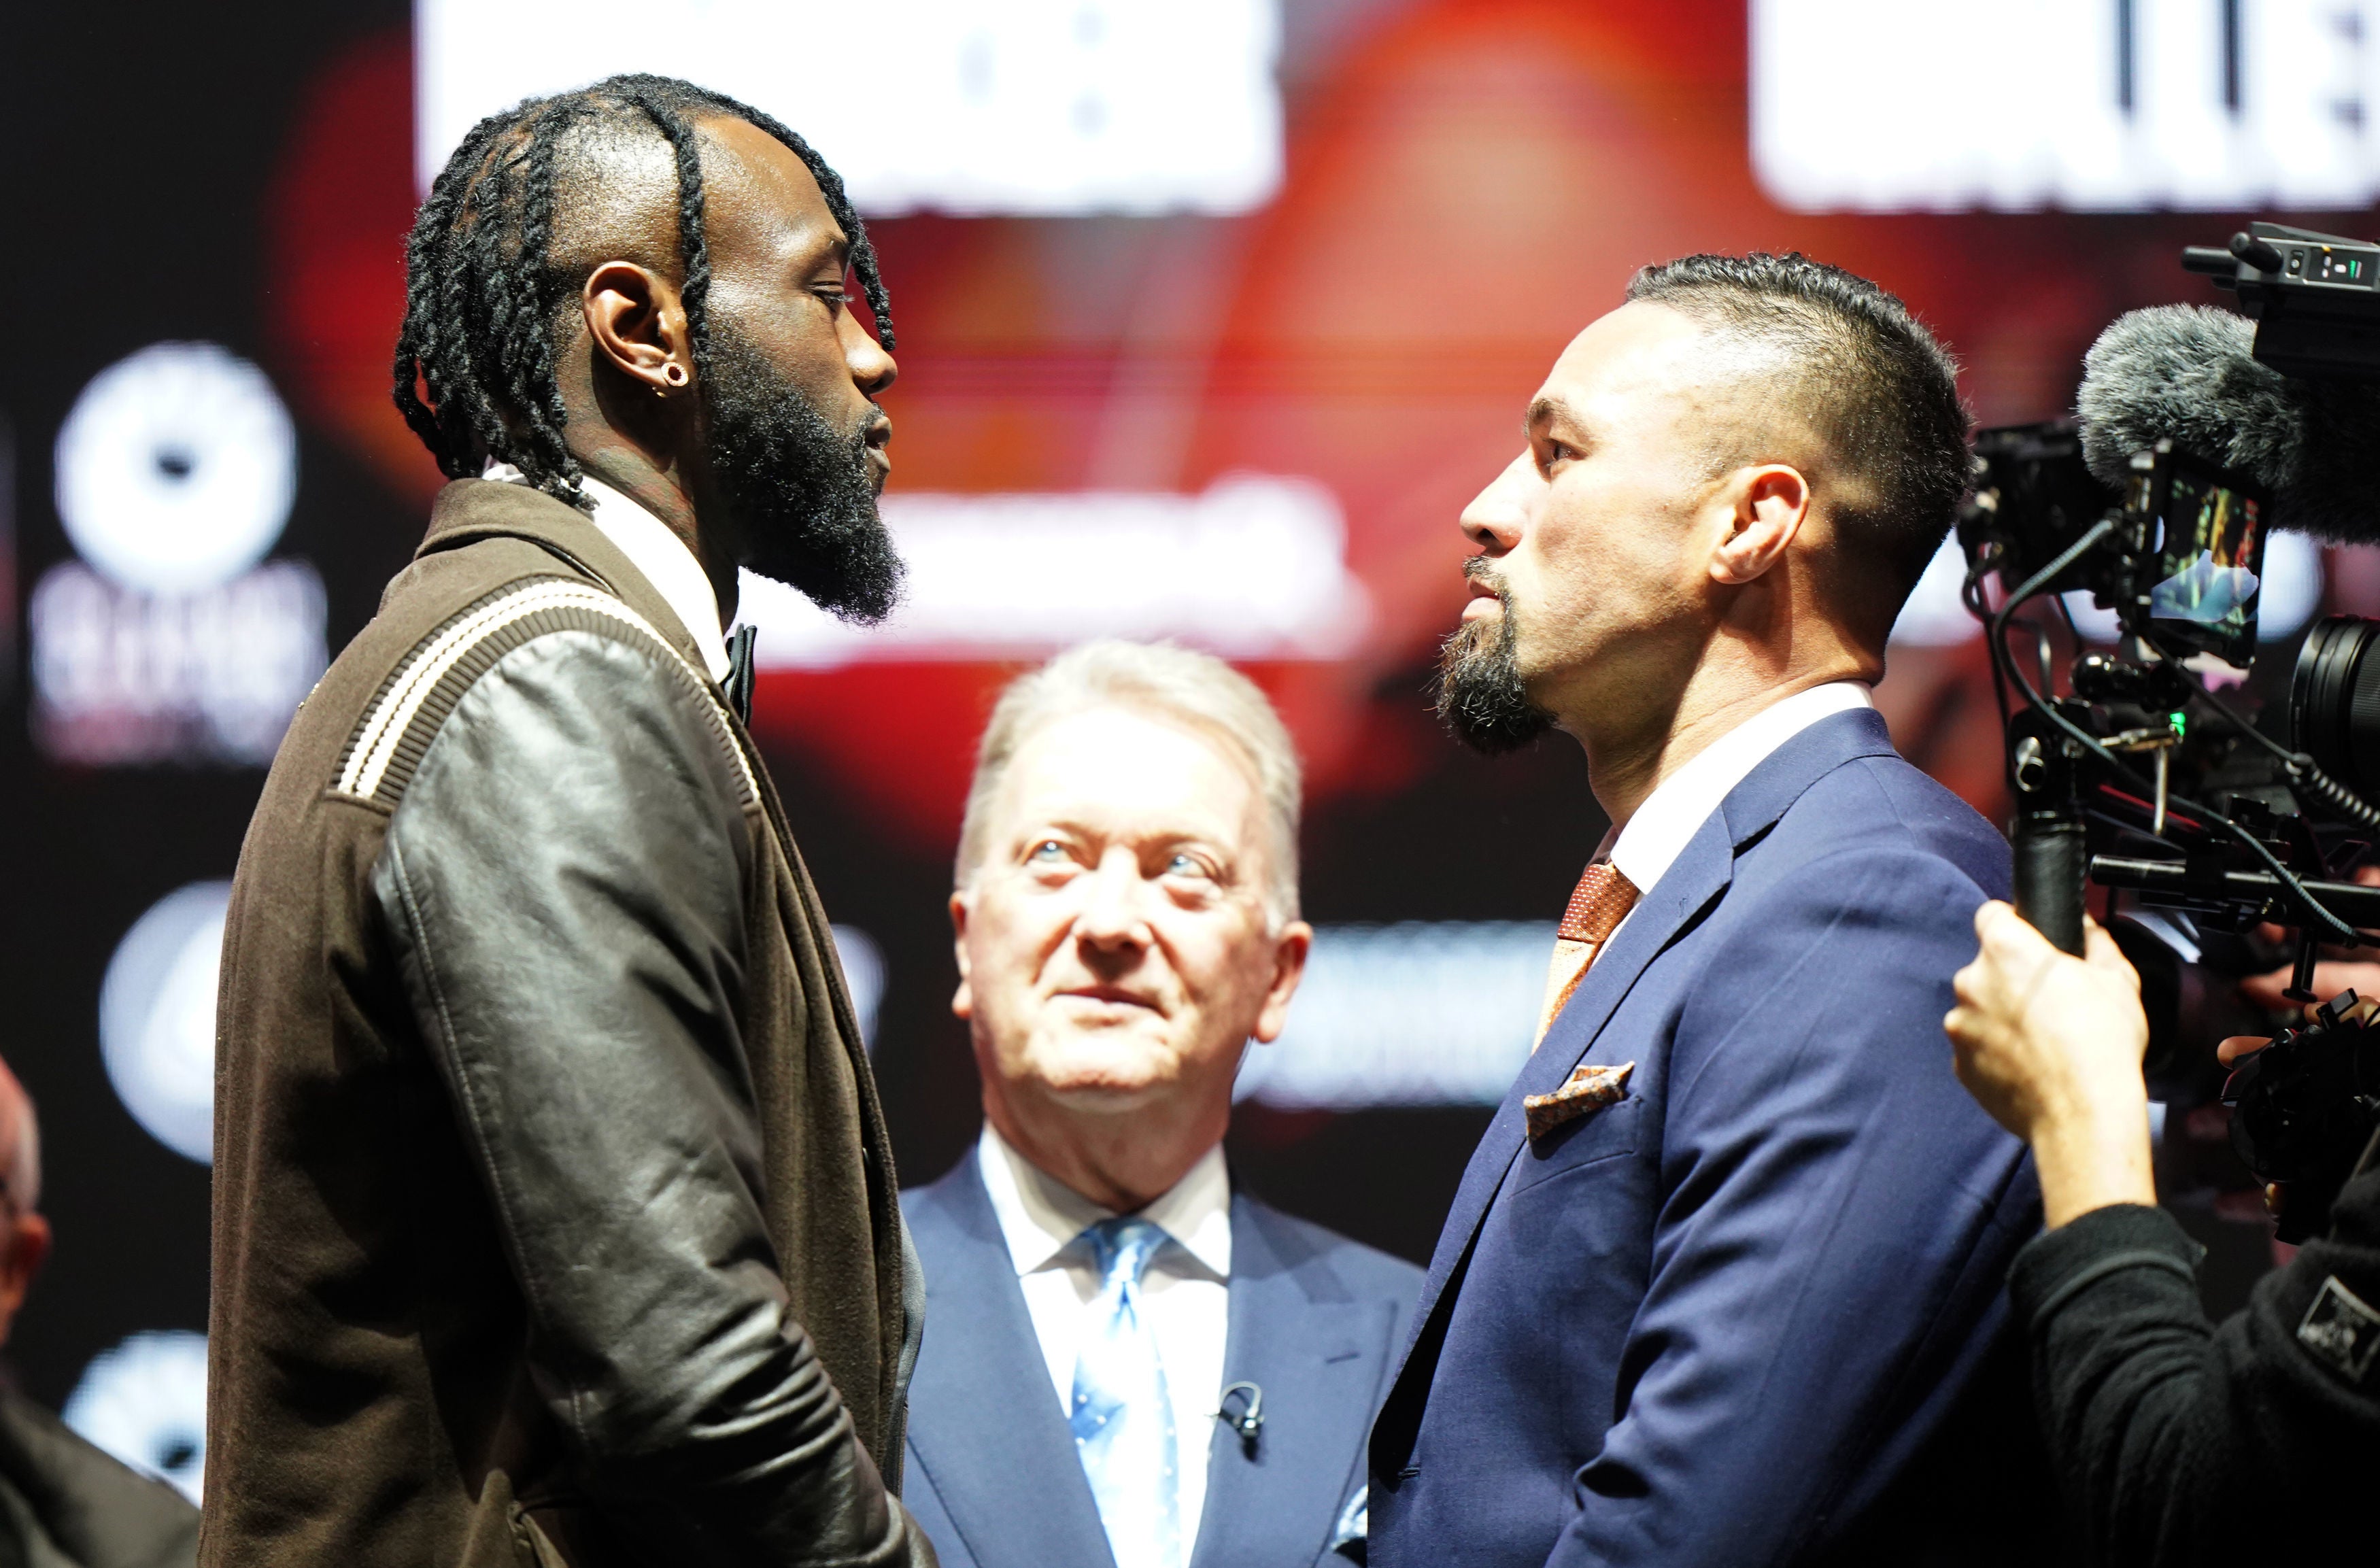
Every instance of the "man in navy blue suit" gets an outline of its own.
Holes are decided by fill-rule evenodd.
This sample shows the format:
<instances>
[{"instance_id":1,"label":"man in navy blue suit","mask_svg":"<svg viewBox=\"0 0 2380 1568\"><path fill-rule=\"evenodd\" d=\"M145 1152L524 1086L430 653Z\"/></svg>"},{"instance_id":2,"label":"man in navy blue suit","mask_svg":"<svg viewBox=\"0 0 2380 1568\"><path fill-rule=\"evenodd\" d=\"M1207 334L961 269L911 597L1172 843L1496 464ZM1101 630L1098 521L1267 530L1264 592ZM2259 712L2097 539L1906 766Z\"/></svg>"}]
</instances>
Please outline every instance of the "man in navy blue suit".
<instances>
[{"instance_id":1,"label":"man in navy blue suit","mask_svg":"<svg viewBox=\"0 0 2380 1568\"><path fill-rule=\"evenodd\" d=\"M1936 1039L1978 903L2008 886L2007 846L1975 813L1897 756L1869 698L1898 610L1944 537L1967 476L1954 363L1891 295L1802 256L1693 257L1639 273L1625 303L1570 344L1526 412L1526 448L1463 514L1472 598L1441 663L1441 711L1460 735L1492 751L1560 727L1585 748L1594 792L1615 827L1564 915L1536 1049L1467 1169L1428 1274L1411 1342L1371 1440L1371 1562L1380 1568L1985 1561L2002 1521L2050 1513L2053 1502L2000 1490L2022 1430L2022 1379L1991 1375L2011 1350L2000 1282L2038 1213L2024 1151L1961 1094Z\"/></svg>"},{"instance_id":2,"label":"man in navy blue suit","mask_svg":"<svg viewBox=\"0 0 2380 1568\"><path fill-rule=\"evenodd\" d=\"M906 1501L948 1568L1299 1568L1361 1559L1365 1542L1366 1439L1422 1276L1410 1266L1233 1192L1220 1149L1243 1050L1279 1035L1313 937L1296 912L1297 761L1285 732L1261 692L1219 660L1181 649L1099 641L1074 650L1010 687L992 713L969 797L952 904L961 981L953 1008L970 1026L987 1121L978 1147L946 1176L903 1200L925 1270L931 1322L910 1388Z\"/></svg>"}]
</instances>

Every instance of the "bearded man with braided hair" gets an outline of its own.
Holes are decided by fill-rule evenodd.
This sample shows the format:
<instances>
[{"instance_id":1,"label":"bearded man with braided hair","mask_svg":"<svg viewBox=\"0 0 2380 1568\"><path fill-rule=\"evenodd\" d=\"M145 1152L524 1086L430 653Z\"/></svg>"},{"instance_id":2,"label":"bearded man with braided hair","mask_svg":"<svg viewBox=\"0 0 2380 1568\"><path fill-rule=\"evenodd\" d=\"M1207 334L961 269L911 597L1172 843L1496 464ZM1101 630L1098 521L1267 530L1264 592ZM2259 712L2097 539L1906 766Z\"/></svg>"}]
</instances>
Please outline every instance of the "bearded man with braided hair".
<instances>
[{"instance_id":1,"label":"bearded man with braided hair","mask_svg":"<svg viewBox=\"0 0 2380 1568\"><path fill-rule=\"evenodd\" d=\"M933 1552L898 1501L905 1399L924 1296L867 1058L820 906L745 723L750 687L722 644L741 566L785 580L839 615L880 618L896 597L901 567L876 512L890 428L875 399L894 378L889 298L839 179L795 134L747 107L676 80L632 76L518 106L475 127L435 183L412 233L395 401L449 477L417 556L302 709L277 758L243 850L226 932L219 1028L206 1565L932 1564ZM850 310L856 276L876 330Z\"/></svg>"}]
</instances>

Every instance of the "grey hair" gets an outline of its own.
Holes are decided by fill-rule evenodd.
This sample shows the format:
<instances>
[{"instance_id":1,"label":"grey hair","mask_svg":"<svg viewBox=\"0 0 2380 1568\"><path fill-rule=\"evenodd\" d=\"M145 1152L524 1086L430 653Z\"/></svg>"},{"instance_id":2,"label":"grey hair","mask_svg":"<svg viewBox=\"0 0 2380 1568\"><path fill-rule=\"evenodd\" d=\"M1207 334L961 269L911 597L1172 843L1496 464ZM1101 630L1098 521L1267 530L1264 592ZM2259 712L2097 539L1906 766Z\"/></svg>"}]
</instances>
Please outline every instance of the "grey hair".
<instances>
[{"instance_id":1,"label":"grey hair","mask_svg":"<svg viewBox=\"0 0 2380 1568\"><path fill-rule=\"evenodd\" d=\"M1297 847L1302 792L1301 766L1292 740L1272 704L1257 686L1220 658L1169 643L1137 643L1110 638L1084 643L1009 684L996 702L981 741L965 811L953 884L964 889L983 862L990 806L1017 753L1032 734L1052 722L1084 711L1111 708L1135 710L1180 722L1226 742L1250 767L1268 811L1269 884L1264 896L1269 915L1277 926L1298 918Z\"/></svg>"}]
</instances>

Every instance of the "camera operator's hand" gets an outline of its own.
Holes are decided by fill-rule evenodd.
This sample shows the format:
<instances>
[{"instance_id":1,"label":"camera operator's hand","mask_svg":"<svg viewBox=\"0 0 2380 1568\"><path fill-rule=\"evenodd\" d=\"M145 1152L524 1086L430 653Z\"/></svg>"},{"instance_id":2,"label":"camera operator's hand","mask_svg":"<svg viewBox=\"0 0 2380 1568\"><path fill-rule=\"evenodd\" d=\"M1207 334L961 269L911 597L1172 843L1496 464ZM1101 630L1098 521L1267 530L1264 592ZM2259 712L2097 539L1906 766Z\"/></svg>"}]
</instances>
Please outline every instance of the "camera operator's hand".
<instances>
[{"instance_id":1,"label":"camera operator's hand","mask_svg":"<svg viewBox=\"0 0 2380 1568\"><path fill-rule=\"evenodd\" d=\"M2346 948L2325 944L2311 984L2315 996L2325 1000L2350 989L2365 997L2380 996L2380 963L2371 959L2372 947ZM2266 974L2246 977L2240 981L2239 991L2248 1002L2275 1013L2296 1013L2299 1005L2284 994L2292 983L2293 968L2285 965ZM2350 877L2358 885L2380 887L2380 864L2356 866ZM2261 927L2270 941L2281 942L2289 935L2278 926Z\"/></svg>"},{"instance_id":2,"label":"camera operator's hand","mask_svg":"<svg viewBox=\"0 0 2380 1568\"><path fill-rule=\"evenodd\" d=\"M2095 1209L2119 1203L2155 1204L2142 1060L2148 1035L2136 974L2095 921L2087 925L2087 960L2059 952L2006 904L1995 900L1976 913L1979 956L1954 978L1959 1005L1945 1018L1961 1081L1992 1117L2032 1146L2041 1182L2046 1223L2054 1228Z\"/></svg>"},{"instance_id":3,"label":"camera operator's hand","mask_svg":"<svg viewBox=\"0 0 2380 1568\"><path fill-rule=\"evenodd\" d=\"M2316 964L2312 985L2314 995L2325 1000L2350 989L2362 996L2380 995L2380 964L2370 960L2325 957ZM2294 1011L2299 1004L2283 995L2292 981L2292 969L2285 966L2267 974L2246 977L2239 983L2241 995L2257 1005L2275 1012ZM2368 953L2369 948L2353 950L2325 947L2325 954Z\"/></svg>"},{"instance_id":4,"label":"camera operator's hand","mask_svg":"<svg viewBox=\"0 0 2380 1568\"><path fill-rule=\"evenodd\" d=\"M2343 1020L2368 1028L2380 1015L2380 965L2367 963L2319 964L2315 983L2325 996L2336 996L2339 991L2353 989L2359 996L2355 1003L2339 1014ZM2267 1036L2233 1036L2220 1041L2217 1048L2217 1059L2226 1068L2236 1068L2246 1059L2272 1043ZM2267 1210L2277 1217L2286 1212L2288 1184L2273 1183L2263 1189ZM2301 1010L2305 1020L2313 1021L2318 1004L2306 1003ZM2325 971L2343 971L2325 982Z\"/></svg>"}]
</instances>

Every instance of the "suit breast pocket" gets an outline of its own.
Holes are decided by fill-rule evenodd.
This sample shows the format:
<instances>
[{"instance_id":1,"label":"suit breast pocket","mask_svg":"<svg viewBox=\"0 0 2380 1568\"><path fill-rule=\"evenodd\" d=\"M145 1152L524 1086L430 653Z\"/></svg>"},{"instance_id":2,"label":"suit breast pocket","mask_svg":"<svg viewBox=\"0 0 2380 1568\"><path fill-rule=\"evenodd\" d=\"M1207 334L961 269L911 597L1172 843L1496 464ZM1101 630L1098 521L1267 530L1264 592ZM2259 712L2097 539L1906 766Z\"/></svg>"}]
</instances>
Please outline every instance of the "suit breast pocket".
<instances>
[{"instance_id":1,"label":"suit breast pocket","mask_svg":"<svg viewBox=\"0 0 2380 1568\"><path fill-rule=\"evenodd\" d=\"M1517 1158L1506 1187L1512 1196L1592 1165L1637 1153L1644 1102L1639 1095L1631 1096L1564 1124L1527 1144Z\"/></svg>"}]
</instances>

